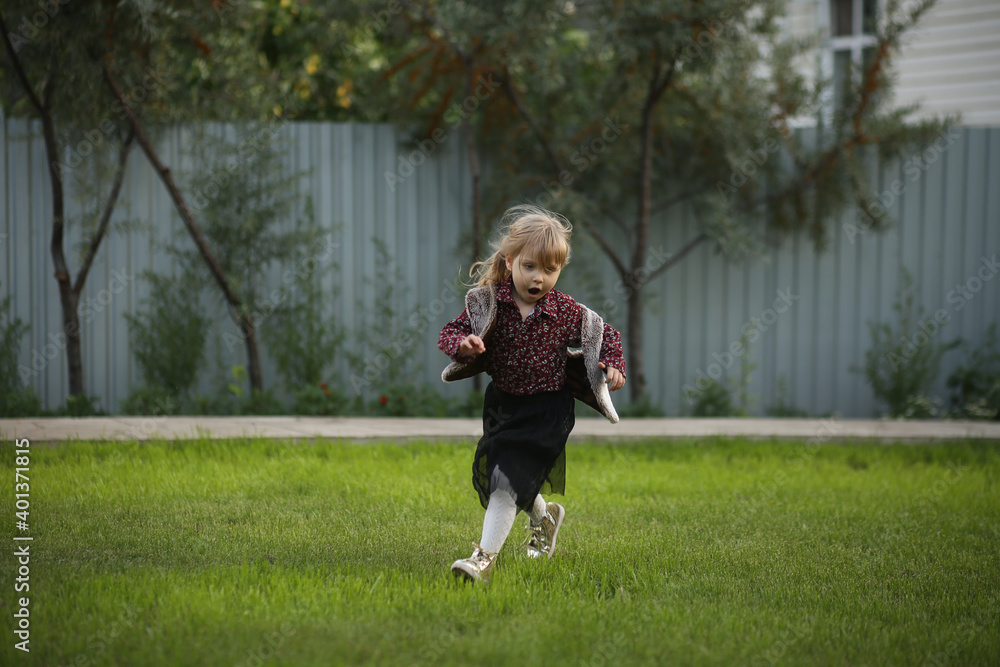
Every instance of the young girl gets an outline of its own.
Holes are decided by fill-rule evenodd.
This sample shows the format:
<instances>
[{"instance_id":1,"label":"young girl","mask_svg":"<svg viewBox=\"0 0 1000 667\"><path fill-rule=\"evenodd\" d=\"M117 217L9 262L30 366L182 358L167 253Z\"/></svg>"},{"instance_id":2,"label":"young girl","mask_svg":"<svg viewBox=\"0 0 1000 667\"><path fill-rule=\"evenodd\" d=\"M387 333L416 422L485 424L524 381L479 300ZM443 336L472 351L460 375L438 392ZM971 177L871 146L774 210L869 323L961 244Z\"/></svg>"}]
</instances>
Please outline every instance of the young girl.
<instances>
[{"instance_id":1,"label":"young girl","mask_svg":"<svg viewBox=\"0 0 1000 667\"><path fill-rule=\"evenodd\" d=\"M625 366L619 333L588 308L553 288L569 259L571 224L560 216L535 206L517 206L507 211L491 258L474 264L470 272L478 285L467 293L465 310L443 328L437 346L454 361L441 374L445 381L464 379L484 370L492 379L485 391L483 419L484 431L473 460L473 485L485 510L482 538L469 558L458 560L450 567L457 577L478 581L489 573L520 509L530 516L528 556L552 556L565 511L561 504L545 501L540 493L565 493L565 444L574 424L574 396L581 398L614 422L619 421L607 393L625 385Z\"/></svg>"}]
</instances>

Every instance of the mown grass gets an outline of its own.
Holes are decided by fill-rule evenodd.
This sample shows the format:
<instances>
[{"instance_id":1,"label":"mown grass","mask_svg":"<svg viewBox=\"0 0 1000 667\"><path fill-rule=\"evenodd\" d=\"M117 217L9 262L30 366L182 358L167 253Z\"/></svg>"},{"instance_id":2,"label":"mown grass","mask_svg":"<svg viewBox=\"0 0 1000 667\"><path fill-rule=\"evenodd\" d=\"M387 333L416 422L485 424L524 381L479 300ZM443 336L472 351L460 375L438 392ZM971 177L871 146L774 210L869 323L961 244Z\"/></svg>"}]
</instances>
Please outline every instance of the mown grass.
<instances>
[{"instance_id":1,"label":"mown grass","mask_svg":"<svg viewBox=\"0 0 1000 667\"><path fill-rule=\"evenodd\" d=\"M467 556L480 533L482 514L469 480L473 443L356 444L325 442L313 444L256 440L155 443L75 443L33 448L31 464L31 654L13 649L14 557L0 558L0 606L5 620L2 664L95 665L584 664L822 664L979 665L1000 663L1000 443L956 442L936 445L824 444L714 440L571 445L568 458L567 515L556 559L539 563L520 555L526 517L520 515L489 586L459 585L447 571L452 559ZM0 498L5 517L0 536L13 545L13 453L7 448Z\"/></svg>"}]
</instances>

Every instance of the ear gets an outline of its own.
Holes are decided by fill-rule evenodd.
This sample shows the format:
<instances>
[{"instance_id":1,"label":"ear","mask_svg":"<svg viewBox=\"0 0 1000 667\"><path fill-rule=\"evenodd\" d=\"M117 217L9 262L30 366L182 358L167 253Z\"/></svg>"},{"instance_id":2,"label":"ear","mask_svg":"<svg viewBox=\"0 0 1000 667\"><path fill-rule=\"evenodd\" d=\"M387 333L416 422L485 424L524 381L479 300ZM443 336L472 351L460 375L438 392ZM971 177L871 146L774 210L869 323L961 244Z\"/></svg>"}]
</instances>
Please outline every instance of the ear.
<instances>
[{"instance_id":1,"label":"ear","mask_svg":"<svg viewBox=\"0 0 1000 667\"><path fill-rule=\"evenodd\" d=\"M505 256L506 267L508 271L512 272L513 261L511 256L508 252Z\"/></svg>"}]
</instances>

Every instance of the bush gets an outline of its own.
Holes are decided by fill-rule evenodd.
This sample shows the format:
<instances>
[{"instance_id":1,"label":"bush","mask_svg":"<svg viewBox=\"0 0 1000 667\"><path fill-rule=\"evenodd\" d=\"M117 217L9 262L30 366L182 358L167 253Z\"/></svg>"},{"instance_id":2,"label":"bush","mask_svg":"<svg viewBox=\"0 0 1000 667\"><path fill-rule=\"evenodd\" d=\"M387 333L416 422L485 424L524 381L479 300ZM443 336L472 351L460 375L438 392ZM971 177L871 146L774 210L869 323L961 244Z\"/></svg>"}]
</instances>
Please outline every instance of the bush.
<instances>
[{"instance_id":1,"label":"bush","mask_svg":"<svg viewBox=\"0 0 1000 667\"><path fill-rule=\"evenodd\" d=\"M348 411L350 402L343 393L328 387L327 383L318 383L313 385L307 385L294 391L291 412L296 415L313 416L331 416L344 414Z\"/></svg>"},{"instance_id":2,"label":"bush","mask_svg":"<svg viewBox=\"0 0 1000 667\"><path fill-rule=\"evenodd\" d=\"M328 369L337 361L344 337L343 332L331 318L323 315L324 296L319 283L325 273L336 267L332 261L325 267L307 271L310 265L306 260L296 261L295 281L283 299L286 303L279 304L261 328L283 385L293 396L293 411L297 414L322 415L344 413L344 398L341 393L328 387L324 380L329 374ZM330 299L336 300L337 290L335 285Z\"/></svg>"},{"instance_id":3,"label":"bush","mask_svg":"<svg viewBox=\"0 0 1000 667\"><path fill-rule=\"evenodd\" d=\"M9 389L0 390L0 417L8 418L23 417L37 417L46 415L46 411L42 408L41 403L33 388L27 387L15 390Z\"/></svg>"},{"instance_id":4,"label":"bush","mask_svg":"<svg viewBox=\"0 0 1000 667\"><path fill-rule=\"evenodd\" d=\"M43 413L40 402L32 387L24 387L18 372L17 361L22 338L31 328L19 318L12 318L10 313L11 305L11 296L0 299L0 417L16 417L39 416Z\"/></svg>"},{"instance_id":5,"label":"bush","mask_svg":"<svg viewBox=\"0 0 1000 667\"><path fill-rule=\"evenodd\" d=\"M464 396L460 398L454 399L450 402L448 416L457 417L474 417L481 418L483 414L484 400L485 397L483 391L468 390Z\"/></svg>"},{"instance_id":6,"label":"bush","mask_svg":"<svg viewBox=\"0 0 1000 667\"><path fill-rule=\"evenodd\" d=\"M784 375L780 375L777 381L777 403L764 411L767 416L781 418L794 418L807 417L809 412L799 409L790 403L786 403L786 394L785 379Z\"/></svg>"},{"instance_id":7,"label":"bush","mask_svg":"<svg viewBox=\"0 0 1000 667\"><path fill-rule=\"evenodd\" d=\"M733 404L731 393L729 389L714 380L709 380L708 384L698 393L691 410L692 417L730 417L738 414Z\"/></svg>"},{"instance_id":8,"label":"bush","mask_svg":"<svg viewBox=\"0 0 1000 667\"><path fill-rule=\"evenodd\" d=\"M195 383L203 361L209 320L200 313L198 306L200 288L189 281L173 279L148 272L143 275L150 288L150 296L142 301L143 307L135 314L126 314L133 353L143 381L142 385L134 389L123 403L123 410L130 414L176 414ZM164 413L165 408L174 412Z\"/></svg>"},{"instance_id":9,"label":"bush","mask_svg":"<svg viewBox=\"0 0 1000 667\"><path fill-rule=\"evenodd\" d=\"M402 389L414 387L410 378L417 377L422 366L412 351L420 339L420 330L412 324L419 318L419 308L408 315L400 314L398 304L409 289L399 267L390 254L384 241L373 236L372 241L375 250L374 279L365 276L364 283L373 286L375 297L370 303L359 299L356 303L358 316L354 345L345 355L351 369L350 383L368 414L394 414L398 411L410 411L412 406L420 405L419 410L436 410L446 403L435 388L427 396L408 398L400 394L392 407L386 407L391 399ZM425 394L427 384L417 390Z\"/></svg>"},{"instance_id":10,"label":"bush","mask_svg":"<svg viewBox=\"0 0 1000 667\"><path fill-rule=\"evenodd\" d=\"M996 323L992 323L987 330L985 339L979 347L971 351L967 343L963 342L962 346L967 356L967 364L956 368L947 379L947 385L952 392L949 416L961 419L973 419L1000 420L1000 343L998 339Z\"/></svg>"},{"instance_id":11,"label":"bush","mask_svg":"<svg viewBox=\"0 0 1000 667\"><path fill-rule=\"evenodd\" d=\"M251 390L237 405L237 413L243 415L281 415L288 414L288 411L284 405L271 389L261 391L259 390Z\"/></svg>"},{"instance_id":12,"label":"bush","mask_svg":"<svg viewBox=\"0 0 1000 667\"><path fill-rule=\"evenodd\" d=\"M909 272L903 269L901 275L901 284L893 309L898 315L898 326L894 331L888 323L868 323L873 345L866 351L863 372L877 400L885 404L891 417L904 418L926 418L935 416L937 409L936 400L927 397L926 393L940 372L940 363L944 353L958 344L933 342L934 337L948 320L939 321L924 315L924 308L914 305L913 282Z\"/></svg>"},{"instance_id":13,"label":"bush","mask_svg":"<svg viewBox=\"0 0 1000 667\"><path fill-rule=\"evenodd\" d=\"M121 404L121 413L128 415L175 415L182 414L183 408L174 392L166 388L157 386L143 385L132 390L129 395Z\"/></svg>"},{"instance_id":14,"label":"bush","mask_svg":"<svg viewBox=\"0 0 1000 667\"><path fill-rule=\"evenodd\" d=\"M99 406L99 399L95 397L84 395L75 396L71 395L67 399L66 405L55 413L60 416L79 417L102 416L108 415Z\"/></svg>"},{"instance_id":15,"label":"bush","mask_svg":"<svg viewBox=\"0 0 1000 667\"><path fill-rule=\"evenodd\" d=\"M426 383L416 384L409 382L399 382L383 386L377 397L368 403L366 413L375 416L407 416L444 417L449 415L449 403L432 385Z\"/></svg>"}]
</instances>

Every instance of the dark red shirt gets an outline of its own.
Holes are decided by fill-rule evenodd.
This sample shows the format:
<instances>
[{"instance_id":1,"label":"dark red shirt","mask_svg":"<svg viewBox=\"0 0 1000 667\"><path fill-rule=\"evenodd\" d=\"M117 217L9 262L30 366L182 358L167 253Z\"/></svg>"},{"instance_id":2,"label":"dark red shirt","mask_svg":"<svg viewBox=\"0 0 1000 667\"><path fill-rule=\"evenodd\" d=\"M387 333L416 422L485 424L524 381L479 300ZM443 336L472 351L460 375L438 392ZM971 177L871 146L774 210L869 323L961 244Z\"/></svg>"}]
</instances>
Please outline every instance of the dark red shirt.
<instances>
[{"instance_id":1,"label":"dark red shirt","mask_svg":"<svg viewBox=\"0 0 1000 667\"><path fill-rule=\"evenodd\" d=\"M568 295L553 289L536 303L533 311L523 321L518 306L512 297L513 282L509 279L497 287L497 323L485 352L486 371L491 377L496 387L508 393L520 395L559 390L564 386L566 377L567 347L581 347L582 306ZM437 346L454 361L458 361L459 346L464 339L473 333L467 312L464 308L462 313L443 327ZM624 373L625 364L619 332L605 322L599 361Z\"/></svg>"}]
</instances>

